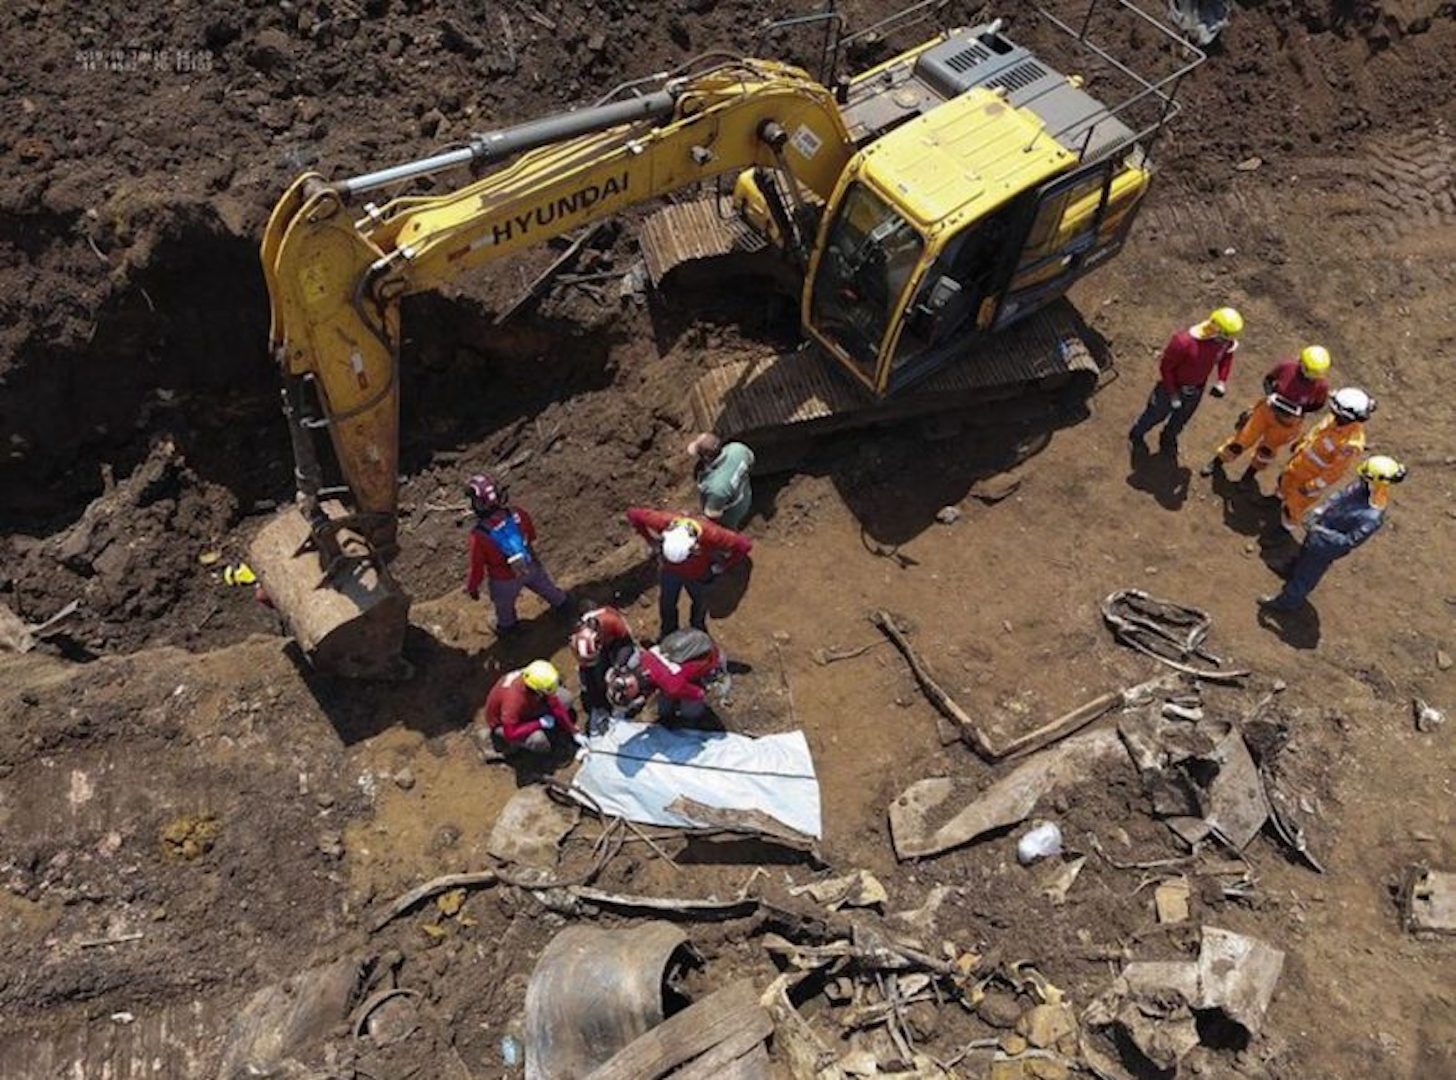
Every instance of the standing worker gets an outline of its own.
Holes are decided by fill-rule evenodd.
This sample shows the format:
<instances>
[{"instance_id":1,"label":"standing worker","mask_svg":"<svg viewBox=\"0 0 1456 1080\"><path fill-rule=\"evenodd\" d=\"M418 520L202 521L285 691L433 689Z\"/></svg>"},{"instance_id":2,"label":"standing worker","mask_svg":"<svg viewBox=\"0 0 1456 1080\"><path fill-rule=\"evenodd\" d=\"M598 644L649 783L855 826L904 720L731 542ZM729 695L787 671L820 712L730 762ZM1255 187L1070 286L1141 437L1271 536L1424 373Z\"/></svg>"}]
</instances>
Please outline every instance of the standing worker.
<instances>
[{"instance_id":1,"label":"standing worker","mask_svg":"<svg viewBox=\"0 0 1456 1080\"><path fill-rule=\"evenodd\" d=\"M707 618L706 594L709 585L725 571L742 562L751 551L752 542L748 537L703 518L644 508L631 508L626 519L660 556L660 636L665 637L679 628L679 598L685 588L690 598L690 626L705 631Z\"/></svg>"},{"instance_id":2,"label":"standing worker","mask_svg":"<svg viewBox=\"0 0 1456 1080\"><path fill-rule=\"evenodd\" d=\"M1401 482L1406 476L1406 468L1390 456L1378 455L1367 459L1358 466L1358 478L1309 515L1305 540L1280 593L1259 598L1259 605L1273 611L1292 611L1301 606L1333 563L1353 551L1371 537L1384 524L1390 484Z\"/></svg>"},{"instance_id":3,"label":"standing worker","mask_svg":"<svg viewBox=\"0 0 1456 1080\"><path fill-rule=\"evenodd\" d=\"M1279 477L1278 490L1282 504L1282 522L1288 530L1301 523L1311 506L1331 487L1342 479L1355 461L1363 455L1366 443L1364 424L1376 408L1376 401L1362 389L1347 386L1335 392L1330 401L1330 413L1297 443L1290 461Z\"/></svg>"},{"instance_id":4,"label":"standing worker","mask_svg":"<svg viewBox=\"0 0 1456 1080\"><path fill-rule=\"evenodd\" d=\"M1145 408L1128 434L1135 450L1146 451L1144 438L1153 427L1166 420L1166 424L1160 436L1160 453L1176 455L1178 437L1198 407L1210 375L1217 369L1217 377L1210 391L1218 398L1225 394L1239 335L1245 323L1239 312L1232 307L1222 307L1212 312L1205 321L1174 334L1165 347L1160 360L1160 377L1150 394Z\"/></svg>"},{"instance_id":5,"label":"standing worker","mask_svg":"<svg viewBox=\"0 0 1456 1080\"><path fill-rule=\"evenodd\" d=\"M749 516L752 506L750 474L755 458L751 449L741 442L723 443L719 437L711 433L701 433L690 442L688 449L695 462L695 479L701 498L704 516L734 530L740 529Z\"/></svg>"},{"instance_id":6,"label":"standing worker","mask_svg":"<svg viewBox=\"0 0 1456 1080\"><path fill-rule=\"evenodd\" d=\"M558 613L566 612L570 603L568 595L555 584L534 551L536 531L530 515L523 508L507 506L507 490L490 474L476 474L469 479L465 488L477 520L470 533L470 565L465 591L472 600L478 600L481 582L488 577L488 588L495 612L497 634L507 634L518 629L517 600L523 588L528 588L541 597Z\"/></svg>"},{"instance_id":7,"label":"standing worker","mask_svg":"<svg viewBox=\"0 0 1456 1080\"><path fill-rule=\"evenodd\" d=\"M488 695L483 711L487 730L493 742L506 752L525 751L536 754L548 754L554 749L553 737L560 744L576 733L575 718L571 709L571 696L563 687L558 670L549 661L537 660L520 669L506 673L494 685Z\"/></svg>"},{"instance_id":8,"label":"standing worker","mask_svg":"<svg viewBox=\"0 0 1456 1080\"><path fill-rule=\"evenodd\" d=\"M1330 355L1323 346L1311 345L1304 348L1296 359L1288 359L1276 365L1264 376L1264 397L1238 419L1235 432L1218 447L1214 457L1200 472L1206 477L1252 449L1253 457L1241 479L1247 482L1269 465L1282 447L1294 441L1301 434L1305 417L1323 408L1330 391L1324 376L1331 367Z\"/></svg>"},{"instance_id":9,"label":"standing worker","mask_svg":"<svg viewBox=\"0 0 1456 1080\"><path fill-rule=\"evenodd\" d=\"M571 636L571 648L577 662L582 701L588 715L588 730L594 732L597 726L610 712L606 683L607 675L631 656L636 650L633 634L624 614L614 607L605 606L584 612Z\"/></svg>"}]
</instances>

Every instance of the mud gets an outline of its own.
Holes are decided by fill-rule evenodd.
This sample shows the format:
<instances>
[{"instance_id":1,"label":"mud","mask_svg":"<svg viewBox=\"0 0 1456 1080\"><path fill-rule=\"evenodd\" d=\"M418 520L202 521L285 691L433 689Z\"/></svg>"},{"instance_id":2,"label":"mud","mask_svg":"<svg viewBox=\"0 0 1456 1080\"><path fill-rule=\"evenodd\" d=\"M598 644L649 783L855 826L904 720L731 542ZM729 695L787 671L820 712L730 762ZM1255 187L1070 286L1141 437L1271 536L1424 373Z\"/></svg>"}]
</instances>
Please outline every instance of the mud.
<instances>
[{"instance_id":1,"label":"mud","mask_svg":"<svg viewBox=\"0 0 1456 1080\"><path fill-rule=\"evenodd\" d=\"M401 577L420 600L409 648L421 676L407 687L351 688L299 670L268 613L220 578L264 513L292 494L255 243L274 198L301 169L340 176L432 151L466 133L592 100L620 80L670 68L711 44L746 50L763 10L732 2L463 5L422 0L226 5L174 11L22 0L9 14L0 95L14 121L0 140L0 599L32 622L79 597L83 611L42 655L4 659L0 707L0 1071L33 1077L130 1055L181 1076L212 1076L226 1019L257 989L343 955L394 950L432 1025L428 1051L395 1047L377 1075L499 1072L499 1038L519 1026L526 977L560 920L517 889L473 893L454 917L426 911L369 937L364 914L428 875L480 867L493 817L526 776L480 765L465 728L496 672L561 645L561 628L526 601L523 639L496 643L485 612L458 594L464 559L463 474L498 467L541 526L546 563L582 596L618 599L648 629L656 600L621 511L687 497L682 401L695 371L743 348L791 343L795 326L770 296L737 288L626 305L567 288L499 328L491 326L549 251L408 304ZM1456 340L1455 19L1449 3L1272 0L1245 6L1182 93L1186 114L1159 145L1159 181L1126 253L1073 297L1115 355L1119 374L1083 425L1009 445L972 434L933 439L913 429L836 442L758 490L753 573L717 624L740 673L729 725L752 732L805 728L823 780L829 864L873 869L903 911L950 887L923 939L1032 960L1081 1006L1106 983L1109 955L1186 956L1197 934L1155 928L1146 876L1091 856L1062 906L1013 857L1016 832L913 866L893 862L884 807L924 775L991 776L963 747L940 747L934 715L890 649L823 668L812 652L874 640L865 609L902 612L942 682L1003 741L1149 670L1103 635L1095 603L1129 584L1210 609L1219 651L1287 683L1288 779L1313 813L1309 841L1329 870L1318 878L1261 835L1249 849L1253 895L1228 901L1195 884L1194 918L1264 937L1290 953L1264 1036L1245 1051L1195 1052L1200 1076L1437 1077L1456 1073L1449 942L1416 942L1401 933L1392 890L1410 862L1453 865L1448 736L1410 728L1411 695L1451 711L1456 679L1435 657L1453 651L1452 417L1440 383ZM1330 347L1342 382L1360 382L1381 400L1371 440L1413 466L1382 536L1330 575L1309 615L1272 624L1252 608L1291 551L1272 531L1268 502L1195 476L1265 366L1310 338ZM1183 462L1127 462L1123 437L1168 331L1227 301L1251 323L1227 403L1207 401L1187 433ZM1094 775L1045 806L1077 849L1135 863L1180 853L1130 776ZM602 888L664 894L734 893L762 850L683 852L676 869L638 847L607 867ZM768 969L752 924L733 922L693 929L707 961L698 988ZM994 507L967 500L956 525L934 521L980 477L1022 460L1022 489ZM948 1011L930 1045L946 1051L995 1027ZM594 268L626 268L635 257L629 229L588 255ZM820 37L782 34L770 51L813 65ZM895 5L845 4L858 26ZM811 871L790 861L770 873L802 882ZM951 21L971 21L981 5L952 5ZM1019 10L1012 31L1038 39Z\"/></svg>"}]
</instances>

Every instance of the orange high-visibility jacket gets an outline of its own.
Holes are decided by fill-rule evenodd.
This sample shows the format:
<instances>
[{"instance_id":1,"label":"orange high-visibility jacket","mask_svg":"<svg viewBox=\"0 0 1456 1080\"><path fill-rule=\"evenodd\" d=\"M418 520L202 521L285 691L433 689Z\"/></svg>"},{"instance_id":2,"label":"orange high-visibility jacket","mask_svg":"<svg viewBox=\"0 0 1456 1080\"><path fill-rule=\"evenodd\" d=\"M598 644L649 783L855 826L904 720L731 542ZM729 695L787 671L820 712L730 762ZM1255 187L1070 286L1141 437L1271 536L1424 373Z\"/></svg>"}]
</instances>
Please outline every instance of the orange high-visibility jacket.
<instances>
[{"instance_id":1,"label":"orange high-visibility jacket","mask_svg":"<svg viewBox=\"0 0 1456 1080\"><path fill-rule=\"evenodd\" d=\"M1366 443L1364 424L1358 421L1342 424L1332 415L1326 417L1300 440L1287 467L1287 481L1300 487L1318 491L1338 481L1364 452Z\"/></svg>"}]
</instances>

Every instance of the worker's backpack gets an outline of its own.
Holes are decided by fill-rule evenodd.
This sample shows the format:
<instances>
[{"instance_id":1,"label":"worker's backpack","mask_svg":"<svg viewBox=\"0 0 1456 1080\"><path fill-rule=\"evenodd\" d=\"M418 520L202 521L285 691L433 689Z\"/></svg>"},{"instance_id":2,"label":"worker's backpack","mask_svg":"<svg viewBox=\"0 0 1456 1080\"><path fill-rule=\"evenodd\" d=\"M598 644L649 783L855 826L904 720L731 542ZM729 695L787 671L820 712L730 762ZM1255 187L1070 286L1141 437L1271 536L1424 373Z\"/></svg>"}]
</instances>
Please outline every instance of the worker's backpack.
<instances>
[{"instance_id":1,"label":"worker's backpack","mask_svg":"<svg viewBox=\"0 0 1456 1080\"><path fill-rule=\"evenodd\" d=\"M479 522L476 527L495 544L516 576L521 577L529 573L533 561L532 554L519 517L514 511L506 511L495 524L489 524L489 519Z\"/></svg>"}]
</instances>

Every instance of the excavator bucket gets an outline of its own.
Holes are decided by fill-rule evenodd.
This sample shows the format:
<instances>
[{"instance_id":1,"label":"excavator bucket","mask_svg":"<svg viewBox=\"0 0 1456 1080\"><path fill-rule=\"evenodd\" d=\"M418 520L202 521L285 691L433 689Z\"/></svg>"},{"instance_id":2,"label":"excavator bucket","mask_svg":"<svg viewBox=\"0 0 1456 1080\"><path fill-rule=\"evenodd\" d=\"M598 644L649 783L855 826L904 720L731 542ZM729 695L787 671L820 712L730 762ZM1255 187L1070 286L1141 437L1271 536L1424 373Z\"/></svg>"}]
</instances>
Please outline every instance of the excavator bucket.
<instances>
[{"instance_id":1,"label":"excavator bucket","mask_svg":"<svg viewBox=\"0 0 1456 1080\"><path fill-rule=\"evenodd\" d=\"M281 511L260 530L251 546L249 560L274 608L281 614L302 651L318 671L353 678L406 679L413 671L402 655L410 602L359 534L343 528L338 535L344 558L330 575L317 550L309 543L311 534L308 521L296 507ZM324 508L331 518L342 516L343 510L337 503L326 503Z\"/></svg>"}]
</instances>

